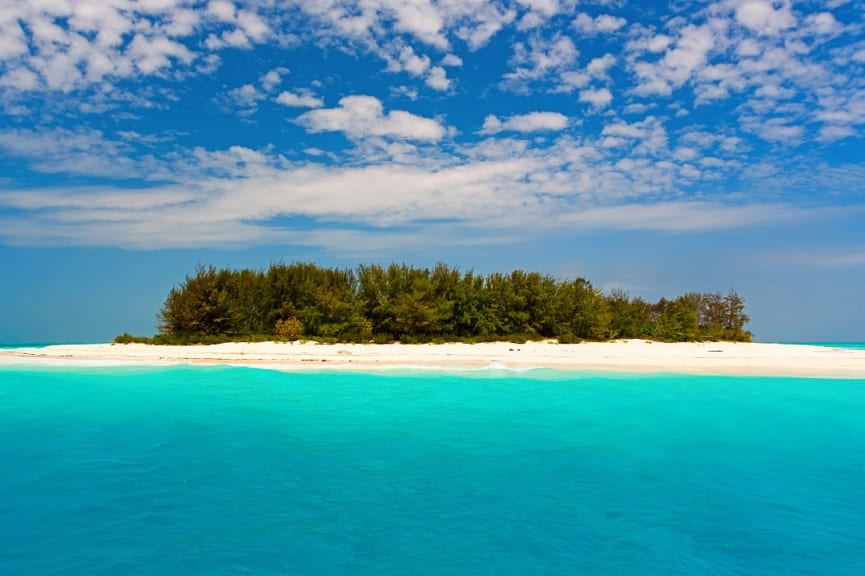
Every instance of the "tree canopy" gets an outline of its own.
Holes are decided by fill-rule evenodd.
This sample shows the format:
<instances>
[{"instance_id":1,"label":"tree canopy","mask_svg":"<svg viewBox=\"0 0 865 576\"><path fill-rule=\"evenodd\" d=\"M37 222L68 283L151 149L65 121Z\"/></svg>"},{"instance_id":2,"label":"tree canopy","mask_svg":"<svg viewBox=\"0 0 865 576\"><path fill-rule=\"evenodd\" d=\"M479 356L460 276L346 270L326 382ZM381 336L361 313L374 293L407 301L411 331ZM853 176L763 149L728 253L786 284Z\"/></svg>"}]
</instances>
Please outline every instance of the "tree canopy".
<instances>
[{"instance_id":1,"label":"tree canopy","mask_svg":"<svg viewBox=\"0 0 865 576\"><path fill-rule=\"evenodd\" d=\"M159 333L152 342L210 342L231 340L298 339L357 342L419 342L554 339L565 342L627 338L644 338L669 341L717 340L750 341L743 298L736 293L688 293L671 300L663 298L653 305L617 289L605 294L584 278L560 280L537 272L514 271L481 275L439 263L431 269L393 263L388 266L360 265L355 269L326 268L310 263L277 263L264 270L232 270L201 266L170 291L158 315ZM134 338L124 335L115 341L128 341Z\"/></svg>"}]
</instances>

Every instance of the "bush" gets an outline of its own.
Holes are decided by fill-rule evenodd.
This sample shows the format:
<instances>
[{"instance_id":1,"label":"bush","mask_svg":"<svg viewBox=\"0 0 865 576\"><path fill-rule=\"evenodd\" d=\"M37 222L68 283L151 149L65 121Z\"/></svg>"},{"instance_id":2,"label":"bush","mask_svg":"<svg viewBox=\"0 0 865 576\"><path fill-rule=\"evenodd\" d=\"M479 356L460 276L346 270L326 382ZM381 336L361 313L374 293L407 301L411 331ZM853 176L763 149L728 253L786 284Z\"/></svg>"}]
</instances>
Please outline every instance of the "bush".
<instances>
[{"instance_id":1,"label":"bush","mask_svg":"<svg viewBox=\"0 0 865 576\"><path fill-rule=\"evenodd\" d=\"M303 323L295 317L289 317L291 318L278 320L275 325L275 334L277 338L284 340L288 340L292 341L297 340L303 331Z\"/></svg>"},{"instance_id":2,"label":"bush","mask_svg":"<svg viewBox=\"0 0 865 576\"><path fill-rule=\"evenodd\" d=\"M123 334L115 337L113 341L114 344L128 344L133 343L152 344L154 339L148 337L140 336L134 336L124 332Z\"/></svg>"},{"instance_id":3,"label":"bush","mask_svg":"<svg viewBox=\"0 0 865 576\"><path fill-rule=\"evenodd\" d=\"M359 335L361 339L369 340L373 334L373 325L371 321L366 318L362 317L357 322L356 328Z\"/></svg>"}]
</instances>

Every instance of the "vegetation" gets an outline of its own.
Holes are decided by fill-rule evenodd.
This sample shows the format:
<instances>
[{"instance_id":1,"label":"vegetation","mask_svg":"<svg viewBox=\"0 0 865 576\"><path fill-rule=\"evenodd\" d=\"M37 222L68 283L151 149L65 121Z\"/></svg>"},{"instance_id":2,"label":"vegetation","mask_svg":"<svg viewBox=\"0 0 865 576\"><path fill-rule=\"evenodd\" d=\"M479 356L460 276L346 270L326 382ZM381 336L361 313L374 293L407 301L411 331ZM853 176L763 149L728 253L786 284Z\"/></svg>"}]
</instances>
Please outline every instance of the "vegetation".
<instances>
[{"instance_id":1,"label":"vegetation","mask_svg":"<svg viewBox=\"0 0 865 576\"><path fill-rule=\"evenodd\" d=\"M726 295L689 293L672 300L662 299L653 305L616 289L606 295L585 279L561 280L535 272L514 271L508 274L495 273L484 276L440 264L430 270L395 263L388 266L360 265L356 270L323 268L311 263L277 263L264 270L232 270L201 267L170 291L159 314L159 334L150 339L121 335L114 342L189 343L211 343L236 340L250 341L311 339L332 342L422 342L554 339L564 342L626 338L644 338L667 341L723 340L750 341L751 334L743 328L748 321L743 298L733 291Z\"/></svg>"}]
</instances>

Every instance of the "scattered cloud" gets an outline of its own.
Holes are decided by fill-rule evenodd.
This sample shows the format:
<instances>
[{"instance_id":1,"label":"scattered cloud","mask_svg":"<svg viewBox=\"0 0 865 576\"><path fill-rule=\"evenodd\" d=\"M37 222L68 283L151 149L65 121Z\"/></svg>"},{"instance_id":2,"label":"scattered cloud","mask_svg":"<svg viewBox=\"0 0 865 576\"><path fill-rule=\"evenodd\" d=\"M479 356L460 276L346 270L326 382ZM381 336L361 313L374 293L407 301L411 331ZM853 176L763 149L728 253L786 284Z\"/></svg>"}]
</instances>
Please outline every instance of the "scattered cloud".
<instances>
[{"instance_id":1,"label":"scattered cloud","mask_svg":"<svg viewBox=\"0 0 865 576\"><path fill-rule=\"evenodd\" d=\"M351 138L362 138L372 136L379 136L417 140L437 141L445 136L446 130L437 120L418 116L405 111L395 110L384 114L382 102L373 96L350 96L340 99L338 108L312 110L303 114L297 118L297 122L311 132L342 132Z\"/></svg>"},{"instance_id":2,"label":"scattered cloud","mask_svg":"<svg viewBox=\"0 0 865 576\"><path fill-rule=\"evenodd\" d=\"M284 106L290 107L309 108L321 108L324 104L322 99L309 93L298 93L287 91L283 91L277 96L276 101Z\"/></svg>"},{"instance_id":3,"label":"scattered cloud","mask_svg":"<svg viewBox=\"0 0 865 576\"><path fill-rule=\"evenodd\" d=\"M517 43L514 47L514 53L510 61L513 70L504 75L502 84L503 88L519 91L527 91L532 83L547 80L576 69L579 52L571 37L563 35L558 35L548 40L534 38L525 43Z\"/></svg>"},{"instance_id":4,"label":"scattered cloud","mask_svg":"<svg viewBox=\"0 0 865 576\"><path fill-rule=\"evenodd\" d=\"M237 110L240 115L247 116L257 112L259 102L266 99L267 95L256 87L251 84L246 84L228 92L225 97L225 103L230 107Z\"/></svg>"},{"instance_id":5,"label":"scattered cloud","mask_svg":"<svg viewBox=\"0 0 865 576\"><path fill-rule=\"evenodd\" d=\"M601 89L582 90L579 95L579 100L590 104L596 108L602 108L607 106L611 103L613 98L610 90L606 88L599 88Z\"/></svg>"},{"instance_id":6,"label":"scattered cloud","mask_svg":"<svg viewBox=\"0 0 865 576\"><path fill-rule=\"evenodd\" d=\"M573 22L573 27L582 34L586 35L607 34L615 32L621 29L627 25L627 20L623 18L605 14L593 17L585 13L580 13Z\"/></svg>"},{"instance_id":7,"label":"scattered cloud","mask_svg":"<svg viewBox=\"0 0 865 576\"><path fill-rule=\"evenodd\" d=\"M493 115L486 116L480 134L494 134L505 131L511 131L524 133L546 131L557 131L564 130L568 124L568 119L565 115L554 112L532 112L527 114L511 116L503 121Z\"/></svg>"},{"instance_id":8,"label":"scattered cloud","mask_svg":"<svg viewBox=\"0 0 865 576\"><path fill-rule=\"evenodd\" d=\"M289 73L288 69L284 67L277 67L277 68L270 70L262 76L260 80L263 90L267 92L272 92L281 84L283 77Z\"/></svg>"},{"instance_id":9,"label":"scattered cloud","mask_svg":"<svg viewBox=\"0 0 865 576\"><path fill-rule=\"evenodd\" d=\"M454 54L448 54L442 59L441 64L443 66L454 67L458 67L463 66L463 60L458 56Z\"/></svg>"},{"instance_id":10,"label":"scattered cloud","mask_svg":"<svg viewBox=\"0 0 865 576\"><path fill-rule=\"evenodd\" d=\"M733 0L729 3L734 6L736 21L759 34L774 35L793 27L797 23L792 11L792 4L791 0L774 1L770 0Z\"/></svg>"},{"instance_id":11,"label":"scattered cloud","mask_svg":"<svg viewBox=\"0 0 865 576\"><path fill-rule=\"evenodd\" d=\"M301 215L322 223L321 242L363 234L351 227L404 227L413 240L421 238L419 221L470 228L479 240L508 237L502 230L528 230L542 224L569 230L608 228L687 232L788 221L809 215L806 189L851 198L860 174L843 161L862 139L865 126L865 45L859 0L796 4L790 0L709 0L647 10L618 1L532 0L287 0L22 1L6 2L0 16L0 150L9 169L0 198L0 234L9 242L41 233L57 242L101 243L123 225L131 245L204 245L214 241L248 242L299 237L279 226L281 218ZM216 104L231 115L255 119L257 134L247 129L219 134L225 148L216 149L191 129L173 138L149 129L150 114L161 113L160 122L182 122L193 101ZM821 158L824 180L795 167L814 164ZM30 173L47 185L28 189ZM50 186L64 178L76 185Z\"/></svg>"}]
</instances>

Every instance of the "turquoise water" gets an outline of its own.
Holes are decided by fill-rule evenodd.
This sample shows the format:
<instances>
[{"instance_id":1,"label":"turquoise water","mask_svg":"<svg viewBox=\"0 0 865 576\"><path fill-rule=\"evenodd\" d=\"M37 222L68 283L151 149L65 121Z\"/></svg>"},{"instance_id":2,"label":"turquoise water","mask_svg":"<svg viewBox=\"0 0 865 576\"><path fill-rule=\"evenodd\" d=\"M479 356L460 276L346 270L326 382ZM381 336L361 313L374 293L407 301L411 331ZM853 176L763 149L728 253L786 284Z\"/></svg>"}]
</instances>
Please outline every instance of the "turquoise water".
<instances>
[{"instance_id":1,"label":"turquoise water","mask_svg":"<svg viewBox=\"0 0 865 576\"><path fill-rule=\"evenodd\" d=\"M0 370L0 575L121 574L403 574L764 575L793 574L848 575L865 573L865 381L671 376L612 376L555 372L379 373L291 373L224 367L131 368Z\"/></svg>"},{"instance_id":2,"label":"turquoise water","mask_svg":"<svg viewBox=\"0 0 865 576\"><path fill-rule=\"evenodd\" d=\"M859 342L791 342L791 344L801 344L819 346L837 348L860 350L865 350L865 343Z\"/></svg>"}]
</instances>

